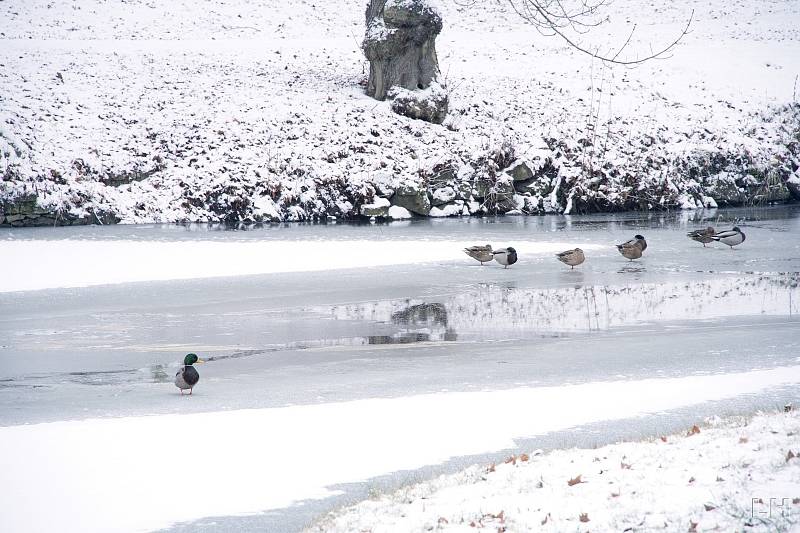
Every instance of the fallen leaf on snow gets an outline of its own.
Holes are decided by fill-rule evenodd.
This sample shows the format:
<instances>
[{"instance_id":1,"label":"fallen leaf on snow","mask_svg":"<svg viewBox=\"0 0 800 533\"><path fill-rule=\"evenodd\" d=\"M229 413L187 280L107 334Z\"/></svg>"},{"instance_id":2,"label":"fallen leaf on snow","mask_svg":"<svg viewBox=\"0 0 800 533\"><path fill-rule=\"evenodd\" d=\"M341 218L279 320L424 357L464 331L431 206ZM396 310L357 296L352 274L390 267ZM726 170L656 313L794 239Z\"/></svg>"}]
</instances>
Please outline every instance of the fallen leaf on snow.
<instances>
[{"instance_id":1,"label":"fallen leaf on snow","mask_svg":"<svg viewBox=\"0 0 800 533\"><path fill-rule=\"evenodd\" d=\"M700 429L697 425L693 425L692 427L687 434L687 436L692 436L700 433Z\"/></svg>"},{"instance_id":2,"label":"fallen leaf on snow","mask_svg":"<svg viewBox=\"0 0 800 533\"><path fill-rule=\"evenodd\" d=\"M573 486L575 485L583 482L581 479L581 475L578 475L578 476L572 479L571 479L567 482L569 486Z\"/></svg>"},{"instance_id":3,"label":"fallen leaf on snow","mask_svg":"<svg viewBox=\"0 0 800 533\"><path fill-rule=\"evenodd\" d=\"M588 518L588 513L581 513L579 517L579 520L582 522L586 522L590 521L589 516Z\"/></svg>"}]
</instances>

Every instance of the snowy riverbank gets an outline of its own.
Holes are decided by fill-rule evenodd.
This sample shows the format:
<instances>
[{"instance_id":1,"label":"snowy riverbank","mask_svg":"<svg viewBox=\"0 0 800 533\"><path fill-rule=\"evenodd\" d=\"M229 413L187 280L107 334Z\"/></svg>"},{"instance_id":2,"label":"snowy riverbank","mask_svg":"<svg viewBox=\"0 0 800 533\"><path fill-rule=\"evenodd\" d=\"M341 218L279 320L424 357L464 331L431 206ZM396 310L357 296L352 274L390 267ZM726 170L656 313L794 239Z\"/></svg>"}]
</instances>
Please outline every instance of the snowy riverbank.
<instances>
[{"instance_id":1,"label":"snowy riverbank","mask_svg":"<svg viewBox=\"0 0 800 533\"><path fill-rule=\"evenodd\" d=\"M309 2L123 2L111 7L101 0L77 0L65 6L37 0L0 4L0 225L33 225L191 221L241 222L365 217L452 216L493 213L551 213L761 203L788 198L787 182L800 189L796 79L800 66L797 2L674 2L658 7L627 0L607 5L610 22L582 38L590 48L616 49L632 24L639 23L628 50L634 56L675 37L694 9L691 31L667 60L650 62L636 69L610 69L525 25L504 2L443 2L445 27L437 43L443 76L451 92L451 114L442 127L404 118L363 94L366 63L359 46L364 29L363 1Z\"/></svg>"},{"instance_id":2,"label":"snowy riverbank","mask_svg":"<svg viewBox=\"0 0 800 533\"><path fill-rule=\"evenodd\" d=\"M626 442L593 449L558 450L544 454L538 451L511 457L504 464L475 466L455 475L448 475L371 499L335 512L308 530L316 532L339 532L368 531L375 533L423 531L484 532L571 531L796 531L800 524L800 413L793 412L760 414L750 419L710 420L683 433L640 442Z\"/></svg>"},{"instance_id":3,"label":"snowy riverbank","mask_svg":"<svg viewBox=\"0 0 800 533\"><path fill-rule=\"evenodd\" d=\"M528 387L484 392L427 394L408 397L215 412L80 420L0 427L0 464L7 490L0 501L0 529L7 531L143 531L206 517L257 513L303 501L325 498L341 492L335 487L402 470L411 470L461 456L512 449L516 439L566 429L598 421L623 419L800 384L800 367L795 365L760 371L663 379L621 380L552 387ZM591 465L594 452L584 452L579 465L562 458L551 466L555 473L545 475L548 492L579 473L587 483L573 490L590 491L602 482L604 465ZM790 437L770 434L764 442L753 436L753 445L734 448L758 455L769 466L785 456ZM619 471L619 460L631 464L629 483L637 483L648 453L638 456L633 449L610 456L605 460ZM709 483L711 461L736 462L736 456L722 453L691 472L698 487ZM514 507L494 503L483 505L479 496L468 512L512 513ZM169 383L164 385L164 401L183 402L189 410L193 397L180 397ZM760 495L769 488L782 497L782 485L766 483L750 487ZM579 509L597 520L604 518L596 505ZM709 499L721 506L724 502L698 490L699 503ZM551 515L556 519L576 518L578 512L560 515L554 505ZM455 528L463 511L457 509L448 521ZM800 470L792 462L786 474L796 479ZM396 516L392 500L387 500L386 517ZM793 416L787 430L796 431L799 420ZM526 409L520 406L549 406L546 411ZM48 501L48 513L40 512L40 501ZM496 477L513 475L500 466ZM615 486L603 487L603 499ZM473 478L485 469L471 469ZM627 499L629 485L620 485Z\"/></svg>"}]
</instances>

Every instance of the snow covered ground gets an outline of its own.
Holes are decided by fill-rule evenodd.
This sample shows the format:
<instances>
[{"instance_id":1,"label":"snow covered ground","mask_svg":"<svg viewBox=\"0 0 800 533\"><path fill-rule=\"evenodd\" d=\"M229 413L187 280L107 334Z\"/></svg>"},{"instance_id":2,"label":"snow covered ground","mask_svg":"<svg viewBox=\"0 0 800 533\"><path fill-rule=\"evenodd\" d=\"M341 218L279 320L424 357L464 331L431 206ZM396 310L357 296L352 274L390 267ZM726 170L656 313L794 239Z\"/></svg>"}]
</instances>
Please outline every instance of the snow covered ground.
<instances>
[{"instance_id":1,"label":"snow covered ground","mask_svg":"<svg viewBox=\"0 0 800 533\"><path fill-rule=\"evenodd\" d=\"M711 419L707 425L693 426L685 433L654 438L644 442L626 442L593 449L558 450L543 455L539 450L511 457L503 464L474 466L462 472L404 488L334 512L308 531L326 532L473 531L497 532L556 531L796 531L800 524L800 416L796 410L786 413L761 414L750 419Z\"/></svg>"},{"instance_id":2,"label":"snow covered ground","mask_svg":"<svg viewBox=\"0 0 800 533\"><path fill-rule=\"evenodd\" d=\"M437 43L442 72L451 94L451 114L444 127L402 118L362 94L367 65L359 47L363 32L362 0L275 2L174 2L75 0L67 3L33 0L0 3L0 176L0 198L34 195L49 214L43 225L78 216L95 223L110 213L127 222L229 220L288 220L358 216L361 204L376 205L404 184L443 202L432 215L481 213L493 210L476 181L482 174L495 175L494 160L502 145L513 147L516 157L543 172L536 183L514 188L506 177L491 185L495 193L514 197L505 207L533 213L646 207L714 205L708 197L766 200L795 171L797 155L790 146L797 129L797 76L800 71L799 8L795 1L678 1L659 6L636 0L616 1L608 6L609 23L580 38L589 48L618 49L633 23L639 26L625 54L632 58L674 38L694 10L691 31L668 58L631 69L610 69L523 24L504 1L466 3L441 1L446 26ZM396 206L391 216L408 217L408 212Z\"/></svg>"},{"instance_id":3,"label":"snow covered ground","mask_svg":"<svg viewBox=\"0 0 800 533\"><path fill-rule=\"evenodd\" d=\"M569 386L521 388L487 392L450 393L279 408L206 413L57 422L0 428L0 464L6 489L0 499L0 529L7 531L145 531L205 517L257 513L335 494L333 485L364 480L392 471L411 470L455 457L514 448L514 440L603 420L634 417L800 383L800 365L760 371L669 379L622 380ZM617 515L600 512L611 492L622 490L621 502L640 507L651 495L639 474L652 450L629 447L607 452L612 458L593 466L588 458L603 451L584 452L568 467L569 455L541 469L535 461L529 474L512 474L501 468L488 485L505 487L504 493L481 495L454 488L457 509L444 499L442 509L433 508L424 500L411 502L414 513L398 510L392 500L384 511L374 511L370 502L355 511L366 519L375 513L417 519L422 526L444 514L456 529L491 512L505 511L510 517L541 475L548 488L548 506L536 505L523 518L540 520L549 511L557 524L575 520L579 510L610 525L636 510L623 508ZM700 480L696 489L653 508L659 519L672 520L671 511L710 499L722 507L724 493L715 499L705 488L713 486L714 473L740 480L747 474L721 468L728 461L740 466L762 445L766 449L758 464L772 465L784 459L788 446L799 440L782 435L742 448L748 454L737 459L727 447L701 469L696 459L667 446L668 457L689 459L679 468ZM633 464L630 477L620 479L615 468L614 481L596 502L581 507L579 499L556 507L560 492L555 485L581 473L587 479L585 494L605 479L598 472L619 460ZM795 464L776 481L759 475L748 488L758 495L795 497L799 471ZM414 531L420 526L408 524L390 526L385 531ZM363 526L346 522L337 531L361 531ZM521 487L527 487L512 500L500 501ZM461 478L476 480L477 468ZM797 431L797 418L784 429ZM42 513L40 501L47 501L48 512ZM421 507L431 512L415 517Z\"/></svg>"}]
</instances>

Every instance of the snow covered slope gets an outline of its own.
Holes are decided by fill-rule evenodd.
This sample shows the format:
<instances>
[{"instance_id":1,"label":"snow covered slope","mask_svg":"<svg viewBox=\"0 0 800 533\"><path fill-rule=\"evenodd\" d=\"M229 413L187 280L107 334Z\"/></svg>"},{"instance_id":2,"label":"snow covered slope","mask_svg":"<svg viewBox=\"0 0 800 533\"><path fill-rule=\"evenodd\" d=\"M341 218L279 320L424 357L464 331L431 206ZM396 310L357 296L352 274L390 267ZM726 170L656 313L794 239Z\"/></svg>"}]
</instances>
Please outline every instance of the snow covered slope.
<instances>
[{"instance_id":1,"label":"snow covered slope","mask_svg":"<svg viewBox=\"0 0 800 533\"><path fill-rule=\"evenodd\" d=\"M0 197L0 224L226 220L230 221L286 220L367 215L409 216L401 204L420 214L436 216L515 211L538 213L712 205L716 202L753 202L787 197L784 181L797 178L798 129L797 76L800 70L800 5L790 0L697 3L681 0L661 6L634 0L615 1L608 9L609 23L580 38L585 45L605 50L619 48L633 23L639 26L623 56L642 56L677 35L694 9L691 31L669 57L632 69L606 67L555 39L542 37L498 0L464 6L454 0L440 1L446 25L437 42L443 80L451 94L451 114L442 127L404 118L362 93L368 66L359 48L363 30L363 0L256 2L104 0L7 0L0 3ZM527 167L513 177L501 170L522 163ZM38 203L37 209L20 207L20 199Z\"/></svg>"},{"instance_id":2,"label":"snow covered slope","mask_svg":"<svg viewBox=\"0 0 800 533\"><path fill-rule=\"evenodd\" d=\"M710 428L694 426L683 435L674 435L648 442L619 443L596 449L558 450L543 456L539 451L510 458L503 465L475 466L455 475L445 476L355 505L332 514L308 531L323 532L465 531L486 532L563 531L748 531L759 532L796 531L800 520L800 501L797 490L800 474L797 433L800 428L800 417L797 412L761 414L750 420L711 420Z\"/></svg>"}]
</instances>

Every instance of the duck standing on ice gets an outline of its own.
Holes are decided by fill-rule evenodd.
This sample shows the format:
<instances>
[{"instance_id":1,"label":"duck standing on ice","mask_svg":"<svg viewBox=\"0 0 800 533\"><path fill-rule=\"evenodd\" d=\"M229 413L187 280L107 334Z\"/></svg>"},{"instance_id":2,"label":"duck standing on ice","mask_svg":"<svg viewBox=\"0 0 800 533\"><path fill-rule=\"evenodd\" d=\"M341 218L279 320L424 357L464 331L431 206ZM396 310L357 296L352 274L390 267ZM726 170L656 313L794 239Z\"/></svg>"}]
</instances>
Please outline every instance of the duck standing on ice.
<instances>
[{"instance_id":1,"label":"duck standing on ice","mask_svg":"<svg viewBox=\"0 0 800 533\"><path fill-rule=\"evenodd\" d=\"M508 266L512 265L517 262L517 254L516 250L512 247L508 247L493 251L494 258L499 264L504 265L504 268L508 268Z\"/></svg>"},{"instance_id":2,"label":"duck standing on ice","mask_svg":"<svg viewBox=\"0 0 800 533\"><path fill-rule=\"evenodd\" d=\"M462 249L467 255L480 262L481 266L486 262L490 262L494 258L491 245L489 244L484 246L478 245L472 246Z\"/></svg>"},{"instance_id":3,"label":"duck standing on ice","mask_svg":"<svg viewBox=\"0 0 800 533\"><path fill-rule=\"evenodd\" d=\"M196 363L203 363L203 359L199 359L197 355L193 353L190 353L185 356L183 367L176 373L175 384L181 391L181 396L185 390L189 389L189 393L191 396L193 387L199 382L199 372L192 366Z\"/></svg>"},{"instance_id":4,"label":"duck standing on ice","mask_svg":"<svg viewBox=\"0 0 800 533\"><path fill-rule=\"evenodd\" d=\"M687 236L693 240L702 243L705 248L706 244L712 242L716 233L714 228L710 226L703 230L695 230L687 233Z\"/></svg>"},{"instance_id":5,"label":"duck standing on ice","mask_svg":"<svg viewBox=\"0 0 800 533\"><path fill-rule=\"evenodd\" d=\"M618 250L623 256L632 261L632 260L641 258L643 251L648 247L645 238L641 235L636 234L634 238L622 244L616 245Z\"/></svg>"},{"instance_id":6,"label":"duck standing on ice","mask_svg":"<svg viewBox=\"0 0 800 533\"><path fill-rule=\"evenodd\" d=\"M557 259L562 262L574 269L575 266L582 264L585 260L585 256L583 252L580 248L575 248L575 249L566 251L556 254Z\"/></svg>"},{"instance_id":7,"label":"duck standing on ice","mask_svg":"<svg viewBox=\"0 0 800 533\"><path fill-rule=\"evenodd\" d=\"M731 248L744 242L746 238L745 234L738 228L740 227L736 226L729 230L721 232L713 236L713 240L721 242L727 245Z\"/></svg>"}]
</instances>

